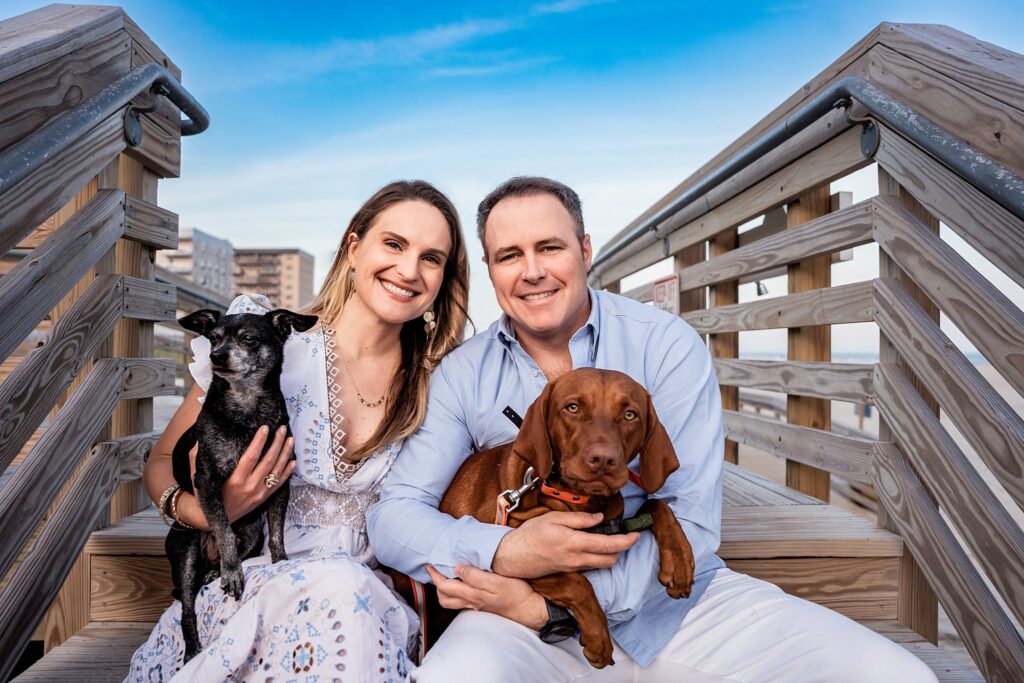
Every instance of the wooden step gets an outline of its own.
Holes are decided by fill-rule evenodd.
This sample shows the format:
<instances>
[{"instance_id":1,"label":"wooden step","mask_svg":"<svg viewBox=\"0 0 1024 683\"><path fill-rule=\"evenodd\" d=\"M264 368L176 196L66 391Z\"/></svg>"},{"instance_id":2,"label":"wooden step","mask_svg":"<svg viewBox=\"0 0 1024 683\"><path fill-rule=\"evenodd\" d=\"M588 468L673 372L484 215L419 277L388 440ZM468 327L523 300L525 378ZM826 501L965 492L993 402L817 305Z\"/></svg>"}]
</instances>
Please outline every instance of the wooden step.
<instances>
[{"instance_id":1,"label":"wooden step","mask_svg":"<svg viewBox=\"0 0 1024 683\"><path fill-rule=\"evenodd\" d=\"M111 623L93 622L13 680L19 683L64 683L71 681L86 683L120 681L127 671L133 652L145 641L153 627L152 623ZM983 680L976 672L957 663L941 650L923 639L917 634L893 622L873 621L864 624L901 645L927 664L934 671L940 683L978 683Z\"/></svg>"},{"instance_id":2,"label":"wooden step","mask_svg":"<svg viewBox=\"0 0 1024 683\"><path fill-rule=\"evenodd\" d=\"M902 540L898 536L877 528L868 520L795 491L729 464L726 468L722 534L723 541L718 555L733 569L773 582L788 592L819 603L856 619L895 619ZM171 602L169 566L163 552L167 528L152 507L92 535L84 550L90 558L91 618L98 621L154 621Z\"/></svg>"}]
</instances>

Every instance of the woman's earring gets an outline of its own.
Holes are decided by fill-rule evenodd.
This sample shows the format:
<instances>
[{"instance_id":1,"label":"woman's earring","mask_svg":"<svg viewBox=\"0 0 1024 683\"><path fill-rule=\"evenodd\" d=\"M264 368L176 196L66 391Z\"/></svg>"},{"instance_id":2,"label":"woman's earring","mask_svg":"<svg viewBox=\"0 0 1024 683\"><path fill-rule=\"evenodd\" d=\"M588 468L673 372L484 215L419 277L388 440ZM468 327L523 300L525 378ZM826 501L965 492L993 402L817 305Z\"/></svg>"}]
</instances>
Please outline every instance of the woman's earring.
<instances>
[{"instance_id":1,"label":"woman's earring","mask_svg":"<svg viewBox=\"0 0 1024 683\"><path fill-rule=\"evenodd\" d=\"M425 322L424 328L427 334L431 334L436 327L435 316L434 312L432 308L430 308L423 314L423 318Z\"/></svg>"}]
</instances>

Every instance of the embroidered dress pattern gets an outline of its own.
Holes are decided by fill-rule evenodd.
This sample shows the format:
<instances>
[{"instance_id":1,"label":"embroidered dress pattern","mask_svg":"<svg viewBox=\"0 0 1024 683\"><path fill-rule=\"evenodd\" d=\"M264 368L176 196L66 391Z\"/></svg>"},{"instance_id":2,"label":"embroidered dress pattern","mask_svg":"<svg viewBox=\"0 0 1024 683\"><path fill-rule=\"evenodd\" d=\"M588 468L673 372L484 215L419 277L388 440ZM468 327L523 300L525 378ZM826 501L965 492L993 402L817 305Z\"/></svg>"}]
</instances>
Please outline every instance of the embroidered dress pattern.
<instances>
[{"instance_id":1,"label":"embroidered dress pattern","mask_svg":"<svg viewBox=\"0 0 1024 683\"><path fill-rule=\"evenodd\" d=\"M416 615L391 589L390 579L377 570L366 534L366 511L378 500L383 482L402 444L393 442L361 460L356 468L340 476L336 470L335 425L344 416L329 403L327 335L318 330L293 334L287 343L281 380L295 441L296 468L290 480L291 492L285 527L285 546L290 559L271 565L268 551L243 563L245 589L239 602L224 594L217 579L201 589L196 602L200 640L206 646L187 665L183 665L184 644L181 638L180 603L175 601L162 616L146 643L135 653L126 681L286 681L300 683L332 681L406 681L412 665L407 654L416 650L419 625ZM199 384L206 387L210 382L209 342L200 336L192 343L196 361L189 367ZM227 312L265 312L268 307L239 296Z\"/></svg>"},{"instance_id":2,"label":"embroidered dress pattern","mask_svg":"<svg viewBox=\"0 0 1024 683\"><path fill-rule=\"evenodd\" d=\"M331 431L333 463L336 475L340 481L350 477L362 467L366 460L366 457L354 463L345 462L343 458L348 451L342 442L347 433L341 428L341 423L344 418L341 412L341 384L337 381L340 370L338 364L341 360L336 350L335 331L328 326L324 325L324 336L326 379L329 409L331 414L329 422Z\"/></svg>"}]
</instances>

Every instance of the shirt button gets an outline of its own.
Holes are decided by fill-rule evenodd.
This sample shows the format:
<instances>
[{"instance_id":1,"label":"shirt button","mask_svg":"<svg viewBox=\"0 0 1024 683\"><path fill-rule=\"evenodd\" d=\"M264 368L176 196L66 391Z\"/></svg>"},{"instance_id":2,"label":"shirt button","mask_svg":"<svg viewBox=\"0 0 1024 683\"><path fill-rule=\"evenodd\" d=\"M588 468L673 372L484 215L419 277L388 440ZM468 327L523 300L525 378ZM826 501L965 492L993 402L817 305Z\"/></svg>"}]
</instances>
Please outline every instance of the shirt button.
<instances>
[{"instance_id":1,"label":"shirt button","mask_svg":"<svg viewBox=\"0 0 1024 683\"><path fill-rule=\"evenodd\" d=\"M539 375L539 371L535 370L533 370L532 373L534 377L537 377Z\"/></svg>"}]
</instances>

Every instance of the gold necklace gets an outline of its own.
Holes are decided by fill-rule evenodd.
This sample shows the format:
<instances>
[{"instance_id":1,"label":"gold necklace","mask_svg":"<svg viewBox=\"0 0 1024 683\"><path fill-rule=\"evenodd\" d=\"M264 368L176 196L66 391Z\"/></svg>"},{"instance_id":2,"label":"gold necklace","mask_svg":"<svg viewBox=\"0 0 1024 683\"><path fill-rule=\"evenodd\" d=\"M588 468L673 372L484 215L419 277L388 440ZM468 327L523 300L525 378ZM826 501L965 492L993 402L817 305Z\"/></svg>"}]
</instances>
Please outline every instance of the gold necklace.
<instances>
[{"instance_id":1,"label":"gold necklace","mask_svg":"<svg viewBox=\"0 0 1024 683\"><path fill-rule=\"evenodd\" d=\"M385 401L387 389L378 400L369 403L362 395L354 376L349 367L347 359L339 349L338 355L341 356L346 372L351 380L354 388L355 388L358 401L364 406L368 408L377 408Z\"/></svg>"}]
</instances>

